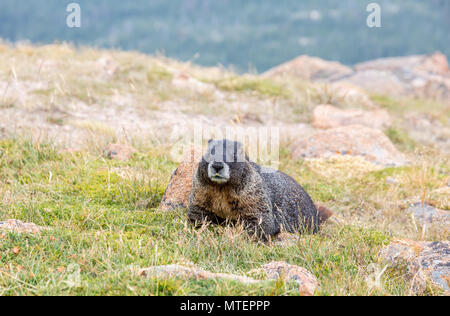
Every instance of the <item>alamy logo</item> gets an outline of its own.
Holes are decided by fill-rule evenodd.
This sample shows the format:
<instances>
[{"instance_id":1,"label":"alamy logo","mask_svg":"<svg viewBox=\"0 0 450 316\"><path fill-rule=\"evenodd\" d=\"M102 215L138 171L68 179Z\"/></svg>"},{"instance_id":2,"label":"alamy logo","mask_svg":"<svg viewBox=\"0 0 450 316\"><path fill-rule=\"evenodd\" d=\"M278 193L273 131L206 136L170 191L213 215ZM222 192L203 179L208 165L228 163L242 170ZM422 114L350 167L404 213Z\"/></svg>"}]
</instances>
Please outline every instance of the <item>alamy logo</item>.
<instances>
[{"instance_id":1,"label":"alamy logo","mask_svg":"<svg viewBox=\"0 0 450 316\"><path fill-rule=\"evenodd\" d=\"M367 268L367 272L368 274L365 280L368 287L369 291L375 290L375 289L383 291L383 286L382 277L388 267L388 265L387 265L382 268L378 265L374 263L371 263Z\"/></svg>"},{"instance_id":2,"label":"alamy logo","mask_svg":"<svg viewBox=\"0 0 450 316\"><path fill-rule=\"evenodd\" d=\"M236 141L242 144L245 151L252 160L259 163L263 168L262 172L266 173L270 173L278 170L279 164L280 140L280 132L278 127L255 127L229 126L218 128L214 126L204 126L200 124L191 129L184 127L174 128L170 137L172 141L171 157L173 161L180 162L189 162L182 159L196 159L202 157L206 149L203 145L207 140L218 140L227 139L232 141ZM195 151L193 157L185 157L186 150L193 145Z\"/></svg>"},{"instance_id":3,"label":"alamy logo","mask_svg":"<svg viewBox=\"0 0 450 316\"><path fill-rule=\"evenodd\" d=\"M371 12L367 18L367 26L370 28L376 27L379 28L381 27L381 8L379 4L377 3L370 3L367 7L367 12Z\"/></svg>"},{"instance_id":4,"label":"alamy logo","mask_svg":"<svg viewBox=\"0 0 450 316\"><path fill-rule=\"evenodd\" d=\"M66 19L66 23L69 28L80 28L81 26L81 8L79 4L77 3L71 3L67 6L66 11L69 13Z\"/></svg>"}]
</instances>

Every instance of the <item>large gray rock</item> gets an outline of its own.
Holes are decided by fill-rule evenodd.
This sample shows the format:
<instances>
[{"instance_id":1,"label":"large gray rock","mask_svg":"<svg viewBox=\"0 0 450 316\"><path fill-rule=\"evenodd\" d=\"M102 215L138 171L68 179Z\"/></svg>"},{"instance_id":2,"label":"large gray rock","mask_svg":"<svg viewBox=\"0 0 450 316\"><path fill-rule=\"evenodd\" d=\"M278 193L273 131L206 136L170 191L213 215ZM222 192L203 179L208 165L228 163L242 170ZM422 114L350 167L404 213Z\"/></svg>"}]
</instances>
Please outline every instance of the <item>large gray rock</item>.
<instances>
[{"instance_id":1,"label":"large gray rock","mask_svg":"<svg viewBox=\"0 0 450 316\"><path fill-rule=\"evenodd\" d=\"M392 267L401 269L406 267L407 275L411 280L413 290L418 294L423 293L426 289L428 280L436 286L441 288L446 295L450 295L450 241L432 242L420 242L409 240L396 240L381 250L380 254Z\"/></svg>"},{"instance_id":2,"label":"large gray rock","mask_svg":"<svg viewBox=\"0 0 450 316\"><path fill-rule=\"evenodd\" d=\"M385 166L399 166L407 163L406 157L400 152L395 147L384 133L379 130L359 125L351 125L320 131L313 135L300 138L292 147L293 159L306 158L327 158L336 155L343 155L362 156L365 160Z\"/></svg>"},{"instance_id":3,"label":"large gray rock","mask_svg":"<svg viewBox=\"0 0 450 316\"><path fill-rule=\"evenodd\" d=\"M168 279L174 278L202 280L217 279L222 279L236 281L248 284L255 284L267 280L275 280L282 279L285 281L292 281L298 283L300 295L306 296L310 296L314 295L318 282L315 276L303 268L295 265L291 265L284 262L272 262L261 267L262 268L250 270L247 274L257 276L258 279L226 273L215 273L204 270L193 265L190 266L177 264L158 266L142 269L138 273L140 276L153 278Z\"/></svg>"},{"instance_id":4,"label":"large gray rock","mask_svg":"<svg viewBox=\"0 0 450 316\"><path fill-rule=\"evenodd\" d=\"M379 59L355 65L353 74L340 78L339 81L349 82L357 85L373 93L389 95L404 95L420 97L443 98L445 99L450 97L450 72L446 56L438 52L431 55L419 55Z\"/></svg>"},{"instance_id":5,"label":"large gray rock","mask_svg":"<svg viewBox=\"0 0 450 316\"><path fill-rule=\"evenodd\" d=\"M422 224L426 223L431 224L436 224L444 226L450 225L450 211L441 210L434 207L426 203L423 204L419 202L414 204L409 207L408 211L413 214L418 221Z\"/></svg>"},{"instance_id":6,"label":"large gray rock","mask_svg":"<svg viewBox=\"0 0 450 316\"><path fill-rule=\"evenodd\" d=\"M9 220L2 222L0 222L0 231L9 232L19 233L38 234L42 231L46 229L33 223L25 223L21 221L13 219L9 219Z\"/></svg>"}]
</instances>

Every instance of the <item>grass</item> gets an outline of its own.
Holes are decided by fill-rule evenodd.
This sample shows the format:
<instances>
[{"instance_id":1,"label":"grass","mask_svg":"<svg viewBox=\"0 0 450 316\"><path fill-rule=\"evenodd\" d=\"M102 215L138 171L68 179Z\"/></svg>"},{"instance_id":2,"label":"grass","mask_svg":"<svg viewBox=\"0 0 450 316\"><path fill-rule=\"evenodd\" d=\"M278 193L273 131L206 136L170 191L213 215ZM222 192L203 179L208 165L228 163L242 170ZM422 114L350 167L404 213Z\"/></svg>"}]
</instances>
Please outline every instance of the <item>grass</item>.
<instances>
[{"instance_id":1,"label":"grass","mask_svg":"<svg viewBox=\"0 0 450 316\"><path fill-rule=\"evenodd\" d=\"M321 285L316 295L409 295L409 284L399 271L389 270L383 275L381 288L368 288L367 279L371 264L382 266L377 254L381 247L389 243L394 234L381 222L371 227L350 223L346 224L328 223L320 235L304 235L296 242L286 246L266 245L250 241L238 227L210 227L200 232L187 224L185 210L161 212L157 208L170 175L176 165L169 160L166 152L153 150L135 155L132 160L125 162L111 161L88 152L59 154L51 144L37 143L30 140L15 139L0 141L0 220L14 218L51 228L38 235L2 234L0 238L0 295L299 295L294 284L273 281L250 286L231 281L193 281L144 279L135 273L139 268L190 261L207 270L215 272L228 272L244 275L248 271L271 261L282 261L303 266L317 276ZM391 191L383 183L387 176L414 176L416 168L394 169L374 172L348 180L318 178L303 162L294 163L282 156L282 169L288 171L303 183L314 199L334 205L337 216L357 207L371 208L377 205L376 195ZM118 170L132 170L146 177L121 177ZM430 171L430 188L436 186L439 176ZM358 205L363 195L369 206ZM408 235L408 228L396 233Z\"/></svg>"},{"instance_id":2,"label":"grass","mask_svg":"<svg viewBox=\"0 0 450 316\"><path fill-rule=\"evenodd\" d=\"M393 97L382 95L372 95L371 97L374 102L382 107L386 108L388 110L392 113L396 114L396 116L403 116L407 113L415 112L420 113L425 113L432 116L434 118L440 120L444 124L448 124L448 117L449 105L448 101L440 100L433 100L420 98L400 97Z\"/></svg>"},{"instance_id":3,"label":"grass","mask_svg":"<svg viewBox=\"0 0 450 316\"><path fill-rule=\"evenodd\" d=\"M7 115L0 122L0 220L15 219L48 227L40 236L0 233L0 295L299 295L297 286L280 280L248 286L232 281L193 281L144 279L136 272L141 268L189 261L206 270L244 275L249 271L272 261L283 261L305 267L318 278L320 286L316 295L409 295L411 284L402 271L387 268L378 287L370 287L368 280L373 269L382 271L384 265L378 255L380 249L394 238L421 240L449 240L449 228L437 226L421 227L407 211L410 204L425 200L443 210L450 210L448 200L449 166L448 155L423 146L406 122L410 113L426 113L446 124L447 105L436 101L410 100L373 95L372 100L388 110L393 119L393 126L385 132L394 144L412 160L410 164L400 168L387 168L347 156L328 160L292 160L287 142L282 139L280 169L292 176L307 189L314 200L331 208L335 215L317 236L303 235L298 241L286 245L262 244L249 240L239 227L208 227L203 230L195 230L186 222L186 209L165 213L157 208L171 175L177 164L171 160L171 126L200 122L199 117L204 116L215 126L248 116L258 118L258 124L279 126L310 122L312 109L325 101L340 107L362 106L360 99L347 98L328 86L297 80L270 79L253 76L240 76L219 67L203 68L157 56L148 56L134 52L104 51L86 48L77 49L66 44L35 47L28 45L5 46L0 52L0 107ZM139 150L128 162L106 160L101 152L109 142L130 143ZM180 72L213 86L212 92L203 93L187 88L177 88L171 81ZM13 125L24 126L12 135L3 131ZM431 286L426 294L437 294ZM70 135L72 142L64 143Z\"/></svg>"},{"instance_id":4,"label":"grass","mask_svg":"<svg viewBox=\"0 0 450 316\"><path fill-rule=\"evenodd\" d=\"M399 128L391 127L385 131L386 136L388 136L392 143L396 145L399 150L403 151L410 152L417 148L417 144L408 134L405 130Z\"/></svg>"},{"instance_id":5,"label":"grass","mask_svg":"<svg viewBox=\"0 0 450 316\"><path fill-rule=\"evenodd\" d=\"M282 97L286 98L290 97L290 91L284 88L280 85L269 79L265 79L242 76L234 76L222 79L215 82L215 84L218 88L226 91L247 92L252 92L257 93L263 96L278 97Z\"/></svg>"}]
</instances>

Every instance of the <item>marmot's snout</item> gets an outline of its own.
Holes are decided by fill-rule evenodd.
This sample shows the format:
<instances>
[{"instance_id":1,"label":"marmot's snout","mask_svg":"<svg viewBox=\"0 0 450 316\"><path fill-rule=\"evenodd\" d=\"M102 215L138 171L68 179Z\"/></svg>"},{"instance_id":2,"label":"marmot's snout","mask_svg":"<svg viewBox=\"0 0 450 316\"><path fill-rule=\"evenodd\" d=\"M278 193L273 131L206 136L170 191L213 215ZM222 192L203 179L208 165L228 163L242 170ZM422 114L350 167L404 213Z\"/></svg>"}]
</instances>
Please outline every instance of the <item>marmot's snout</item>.
<instances>
[{"instance_id":1,"label":"marmot's snout","mask_svg":"<svg viewBox=\"0 0 450 316\"><path fill-rule=\"evenodd\" d=\"M317 232L321 225L332 213L322 207L317 210L311 198L301 186L292 178L281 172L262 167L251 161L245 152L245 148L242 143L226 140L212 140L208 142L208 148L199 164L193 183L190 199L188 217L191 222L198 223L206 221L220 224L229 220L233 221L237 220L242 221L250 235L255 235L265 240L270 236L275 236L283 229L289 232L307 231Z\"/></svg>"},{"instance_id":2,"label":"marmot's snout","mask_svg":"<svg viewBox=\"0 0 450 316\"><path fill-rule=\"evenodd\" d=\"M209 179L212 183L221 185L228 184L232 184L240 181L242 170L247 162L244 149L240 143L223 140L210 140L208 143L208 148L199 165L200 177L204 179Z\"/></svg>"},{"instance_id":3,"label":"marmot's snout","mask_svg":"<svg viewBox=\"0 0 450 316\"><path fill-rule=\"evenodd\" d=\"M216 183L221 184L227 183L230 179L230 169L227 163L221 162L213 161L208 164L208 176L210 180Z\"/></svg>"}]
</instances>

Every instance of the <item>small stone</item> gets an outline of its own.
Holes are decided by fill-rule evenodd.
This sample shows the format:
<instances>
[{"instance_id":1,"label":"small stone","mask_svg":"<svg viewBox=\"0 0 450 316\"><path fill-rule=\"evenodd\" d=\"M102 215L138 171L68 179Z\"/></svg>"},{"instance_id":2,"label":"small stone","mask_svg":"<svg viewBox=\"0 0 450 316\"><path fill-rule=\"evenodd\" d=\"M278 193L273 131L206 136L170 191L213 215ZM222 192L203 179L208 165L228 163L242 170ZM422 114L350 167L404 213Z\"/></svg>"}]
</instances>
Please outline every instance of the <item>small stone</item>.
<instances>
[{"instance_id":1,"label":"small stone","mask_svg":"<svg viewBox=\"0 0 450 316\"><path fill-rule=\"evenodd\" d=\"M207 83L202 82L185 73L177 73L172 80L172 84L175 88L189 90L201 94L220 95L214 85Z\"/></svg>"},{"instance_id":2,"label":"small stone","mask_svg":"<svg viewBox=\"0 0 450 316\"><path fill-rule=\"evenodd\" d=\"M45 230L45 228L39 226L33 223L24 223L18 220L13 219L9 219L9 220L2 222L0 222L0 231L8 231L16 233L21 233L38 234L43 230Z\"/></svg>"},{"instance_id":3,"label":"small stone","mask_svg":"<svg viewBox=\"0 0 450 316\"><path fill-rule=\"evenodd\" d=\"M110 144L105 148L104 153L106 157L110 159L114 159L124 161L131 159L133 155L136 151L133 147L127 145L119 144Z\"/></svg>"},{"instance_id":4,"label":"small stone","mask_svg":"<svg viewBox=\"0 0 450 316\"><path fill-rule=\"evenodd\" d=\"M418 219L421 224L427 223L431 224L432 223L441 223L444 225L450 224L450 212L438 209L426 203L423 204L420 202L414 204L409 207L408 211L414 214L415 218Z\"/></svg>"},{"instance_id":5,"label":"small stone","mask_svg":"<svg viewBox=\"0 0 450 316\"><path fill-rule=\"evenodd\" d=\"M387 177L386 179L386 183L389 184L390 184L394 185L399 183L398 180L392 177Z\"/></svg>"},{"instance_id":6,"label":"small stone","mask_svg":"<svg viewBox=\"0 0 450 316\"><path fill-rule=\"evenodd\" d=\"M294 234L285 232L281 232L283 233L278 234L274 240L273 243L275 246L280 246L285 247L289 246L294 245L299 241L299 234Z\"/></svg>"}]
</instances>

